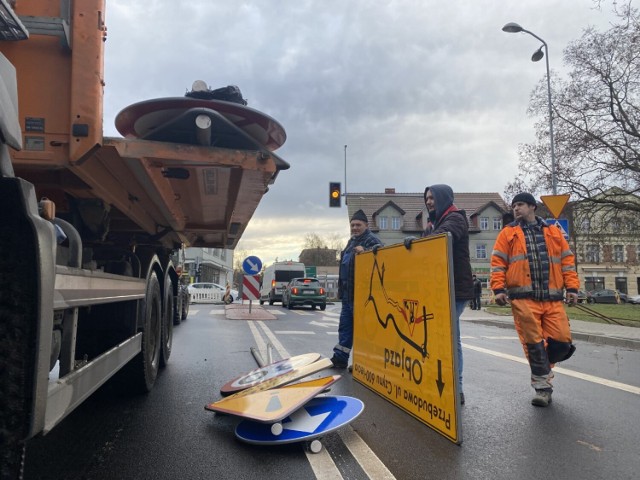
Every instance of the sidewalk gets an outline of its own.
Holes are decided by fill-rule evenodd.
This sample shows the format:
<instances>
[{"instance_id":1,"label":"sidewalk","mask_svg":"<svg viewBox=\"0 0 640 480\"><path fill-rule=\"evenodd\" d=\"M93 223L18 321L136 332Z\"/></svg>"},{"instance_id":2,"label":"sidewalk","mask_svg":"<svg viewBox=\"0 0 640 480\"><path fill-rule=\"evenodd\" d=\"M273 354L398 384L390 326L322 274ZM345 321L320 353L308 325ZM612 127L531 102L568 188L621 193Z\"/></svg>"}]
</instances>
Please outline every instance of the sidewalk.
<instances>
[{"instance_id":1,"label":"sidewalk","mask_svg":"<svg viewBox=\"0 0 640 480\"><path fill-rule=\"evenodd\" d=\"M573 339L578 340L640 350L640 328L582 321L578 320L570 320ZM513 317L509 315L502 316L489 313L484 310L472 310L467 307L464 311L461 317L461 321L467 321L506 328L515 329L513 322Z\"/></svg>"}]
</instances>

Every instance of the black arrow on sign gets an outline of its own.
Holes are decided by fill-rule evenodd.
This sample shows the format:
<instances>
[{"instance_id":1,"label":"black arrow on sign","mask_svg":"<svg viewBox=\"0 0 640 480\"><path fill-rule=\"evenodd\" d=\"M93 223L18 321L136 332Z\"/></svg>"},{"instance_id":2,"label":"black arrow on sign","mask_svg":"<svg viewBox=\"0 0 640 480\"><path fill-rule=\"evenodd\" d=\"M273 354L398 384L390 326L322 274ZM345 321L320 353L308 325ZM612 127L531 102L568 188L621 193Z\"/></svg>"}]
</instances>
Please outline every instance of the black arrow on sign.
<instances>
[{"instance_id":1,"label":"black arrow on sign","mask_svg":"<svg viewBox=\"0 0 640 480\"><path fill-rule=\"evenodd\" d=\"M438 360L438 377L436 381L440 397L442 396L443 389L445 384L442 380L442 365L441 360Z\"/></svg>"}]
</instances>

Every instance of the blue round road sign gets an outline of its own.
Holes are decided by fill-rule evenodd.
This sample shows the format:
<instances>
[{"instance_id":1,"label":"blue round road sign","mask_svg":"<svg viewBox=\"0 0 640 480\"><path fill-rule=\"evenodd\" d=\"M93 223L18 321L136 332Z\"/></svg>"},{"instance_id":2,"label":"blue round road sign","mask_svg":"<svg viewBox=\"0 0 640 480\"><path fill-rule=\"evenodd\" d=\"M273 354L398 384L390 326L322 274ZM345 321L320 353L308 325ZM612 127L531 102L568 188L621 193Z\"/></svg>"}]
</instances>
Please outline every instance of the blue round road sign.
<instances>
[{"instance_id":1,"label":"blue round road sign","mask_svg":"<svg viewBox=\"0 0 640 480\"><path fill-rule=\"evenodd\" d=\"M254 275L259 273L262 269L262 263L260 259L256 256L250 256L245 258L242 265L245 274L250 275Z\"/></svg>"}]
</instances>

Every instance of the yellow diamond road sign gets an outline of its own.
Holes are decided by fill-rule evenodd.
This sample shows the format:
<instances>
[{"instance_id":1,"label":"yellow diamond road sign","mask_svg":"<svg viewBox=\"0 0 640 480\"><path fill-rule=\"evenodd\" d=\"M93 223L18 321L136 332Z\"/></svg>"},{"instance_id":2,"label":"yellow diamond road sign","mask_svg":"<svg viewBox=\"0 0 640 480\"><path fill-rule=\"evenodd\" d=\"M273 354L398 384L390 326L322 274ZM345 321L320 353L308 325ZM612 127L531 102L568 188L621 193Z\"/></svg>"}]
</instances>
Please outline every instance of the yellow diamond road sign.
<instances>
[{"instance_id":1,"label":"yellow diamond road sign","mask_svg":"<svg viewBox=\"0 0 640 480\"><path fill-rule=\"evenodd\" d=\"M548 195L540 197L542 201L548 209L551 214L557 219L566 205L570 197L570 194L563 194L559 195Z\"/></svg>"}]
</instances>

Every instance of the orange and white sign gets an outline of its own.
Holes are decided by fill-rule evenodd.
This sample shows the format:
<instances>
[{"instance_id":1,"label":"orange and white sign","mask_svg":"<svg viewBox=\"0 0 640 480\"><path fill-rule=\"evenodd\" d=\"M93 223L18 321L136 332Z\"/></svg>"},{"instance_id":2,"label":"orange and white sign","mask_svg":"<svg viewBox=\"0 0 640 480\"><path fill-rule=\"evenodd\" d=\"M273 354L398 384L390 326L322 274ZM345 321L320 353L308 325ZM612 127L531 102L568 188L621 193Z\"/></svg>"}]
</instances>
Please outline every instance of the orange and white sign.
<instances>
[{"instance_id":1,"label":"orange and white sign","mask_svg":"<svg viewBox=\"0 0 640 480\"><path fill-rule=\"evenodd\" d=\"M376 254L369 252L357 255L355 270L353 374L355 379L457 444L462 443L459 406L454 292L450 237L447 233L414 241L410 250L402 244L379 249Z\"/></svg>"}]
</instances>

